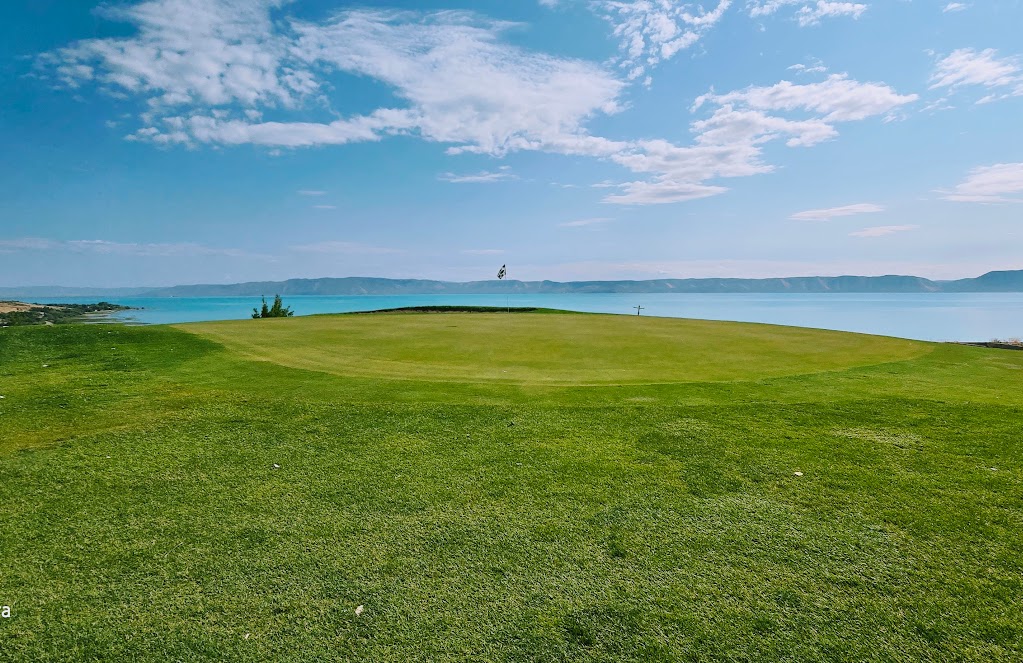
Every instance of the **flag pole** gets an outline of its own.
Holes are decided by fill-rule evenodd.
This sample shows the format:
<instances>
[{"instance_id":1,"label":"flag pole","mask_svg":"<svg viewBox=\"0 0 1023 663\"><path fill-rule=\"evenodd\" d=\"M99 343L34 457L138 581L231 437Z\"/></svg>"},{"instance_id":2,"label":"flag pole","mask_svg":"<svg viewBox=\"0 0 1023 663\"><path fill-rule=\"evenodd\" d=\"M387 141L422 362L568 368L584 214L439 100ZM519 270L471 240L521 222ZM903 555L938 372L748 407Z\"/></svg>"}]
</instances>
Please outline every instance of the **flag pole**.
<instances>
[{"instance_id":1,"label":"flag pole","mask_svg":"<svg viewBox=\"0 0 1023 663\"><path fill-rule=\"evenodd\" d=\"M503 281L506 275L506 265L502 265L497 274L498 281ZM509 295L506 290L506 312L510 313Z\"/></svg>"}]
</instances>

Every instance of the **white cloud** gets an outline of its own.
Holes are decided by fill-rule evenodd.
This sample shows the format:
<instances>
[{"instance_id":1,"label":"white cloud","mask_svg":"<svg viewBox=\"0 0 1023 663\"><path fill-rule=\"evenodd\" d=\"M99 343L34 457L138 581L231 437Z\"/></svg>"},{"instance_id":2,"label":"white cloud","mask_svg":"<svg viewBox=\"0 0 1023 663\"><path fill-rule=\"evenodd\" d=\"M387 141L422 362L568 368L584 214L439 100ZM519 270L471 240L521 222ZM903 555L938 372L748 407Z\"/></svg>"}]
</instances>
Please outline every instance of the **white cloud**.
<instances>
[{"instance_id":1,"label":"white cloud","mask_svg":"<svg viewBox=\"0 0 1023 663\"><path fill-rule=\"evenodd\" d=\"M567 227L571 228L593 226L612 222L614 219L607 217L595 217L593 218L588 218L571 221L558 224L561 227Z\"/></svg>"},{"instance_id":2,"label":"white cloud","mask_svg":"<svg viewBox=\"0 0 1023 663\"><path fill-rule=\"evenodd\" d=\"M821 20L826 18L847 17L857 19L869 8L866 4L850 2L837 2L825 0L818 0L814 2L808 2L804 0L748 0L747 7L750 17L758 18L772 15L787 7L795 7L794 18L802 28L819 24Z\"/></svg>"},{"instance_id":3,"label":"white cloud","mask_svg":"<svg viewBox=\"0 0 1023 663\"><path fill-rule=\"evenodd\" d=\"M451 172L443 173L437 177L440 180L453 183L493 183L501 181L513 180L518 179L517 176L510 172L508 167L502 167L496 171L482 171L478 173L465 175L459 175Z\"/></svg>"},{"instance_id":4,"label":"white cloud","mask_svg":"<svg viewBox=\"0 0 1023 663\"><path fill-rule=\"evenodd\" d=\"M960 11L967 9L969 5L959 2L951 2L945 6L943 10L943 13L955 12Z\"/></svg>"},{"instance_id":5,"label":"white cloud","mask_svg":"<svg viewBox=\"0 0 1023 663\"><path fill-rule=\"evenodd\" d=\"M787 145L791 147L808 147L834 138L839 134L833 125L822 119L792 120L770 115L760 110L736 109L730 103L717 109L709 119L693 122L693 129L698 132L698 142L709 145L759 144L781 137L788 136Z\"/></svg>"},{"instance_id":6,"label":"white cloud","mask_svg":"<svg viewBox=\"0 0 1023 663\"><path fill-rule=\"evenodd\" d=\"M719 22L731 5L733 0L718 0L716 5L707 11L700 4L675 0L599 0L592 5L607 20L611 23L614 36L619 39L621 55L618 62L619 66L629 71L628 77L633 80L643 75L646 66L653 65L672 58L680 51L691 47Z\"/></svg>"},{"instance_id":7,"label":"white cloud","mask_svg":"<svg viewBox=\"0 0 1023 663\"><path fill-rule=\"evenodd\" d=\"M1023 163L1003 163L973 169L964 181L959 184L951 191L939 191L945 200L960 202L993 203L1022 203L1023 197L1007 197L1013 194L1023 194Z\"/></svg>"},{"instance_id":8,"label":"white cloud","mask_svg":"<svg viewBox=\"0 0 1023 663\"><path fill-rule=\"evenodd\" d=\"M892 226L883 226L866 228L862 230L849 233L849 236L855 237L868 238L880 237L902 232L918 229L919 225L896 225Z\"/></svg>"},{"instance_id":9,"label":"white cloud","mask_svg":"<svg viewBox=\"0 0 1023 663\"><path fill-rule=\"evenodd\" d=\"M821 60L814 59L812 63L808 65L809 64L798 63L789 67L788 70L797 71L795 72L805 74L826 73L828 69Z\"/></svg>"},{"instance_id":10,"label":"white cloud","mask_svg":"<svg viewBox=\"0 0 1023 663\"><path fill-rule=\"evenodd\" d=\"M71 88L92 80L112 91L121 91L145 96L154 108L195 105L218 106L235 103L250 107L258 105L292 107L304 97L318 93L318 87L307 67L290 53L286 37L276 32L269 12L286 4L288 0L151 0L132 6L106 6L98 12L103 18L136 25L139 31L134 37L83 40L43 56L43 63L54 66L57 76Z\"/></svg>"},{"instance_id":11,"label":"white cloud","mask_svg":"<svg viewBox=\"0 0 1023 663\"><path fill-rule=\"evenodd\" d=\"M979 86L989 92L975 103L982 104L1012 97L1023 96L1023 65L1018 57L999 57L995 49L987 49L980 51L969 48L957 50L938 61L931 77L931 89L945 88L955 91L971 86Z\"/></svg>"},{"instance_id":12,"label":"white cloud","mask_svg":"<svg viewBox=\"0 0 1023 663\"><path fill-rule=\"evenodd\" d=\"M271 10L283 9L288 0L152 0L133 7L107 11L105 15L134 24L138 33L134 37L86 40L41 56L39 62L71 87L94 81L106 89L127 91L146 101L147 109L140 117L145 124L130 137L162 144L218 143L227 145L250 144L292 148L376 140L393 133L415 133L427 140L452 144L452 151L501 155L513 150L544 149L552 139L584 133L582 124L596 114L616 112L623 82L597 64L532 52L501 42L501 34L512 25L461 12L429 12L342 11L321 24L271 16ZM378 109L370 113L323 122L261 121L260 109L290 110L302 105L330 110L325 77L338 71L372 78L388 86L405 107Z\"/></svg>"},{"instance_id":13,"label":"white cloud","mask_svg":"<svg viewBox=\"0 0 1023 663\"><path fill-rule=\"evenodd\" d=\"M872 213L876 213L885 211L884 207L874 204L863 203L832 208L811 210L800 212L793 215L789 218L793 220L814 221L821 221L841 217Z\"/></svg>"},{"instance_id":14,"label":"white cloud","mask_svg":"<svg viewBox=\"0 0 1023 663\"><path fill-rule=\"evenodd\" d=\"M603 201L610 203L629 205L641 205L675 203L689 201L718 195L728 191L726 187L705 184L696 182L673 179L670 175L659 176L655 181L635 181L622 184L623 193L606 196Z\"/></svg>"},{"instance_id":15,"label":"white cloud","mask_svg":"<svg viewBox=\"0 0 1023 663\"><path fill-rule=\"evenodd\" d=\"M748 0L747 5L747 9L751 17L756 18L771 15L775 13L784 7L803 3L805 0Z\"/></svg>"},{"instance_id":16,"label":"white cloud","mask_svg":"<svg viewBox=\"0 0 1023 663\"><path fill-rule=\"evenodd\" d=\"M718 106L708 118L694 121L690 127L695 136L694 145L683 147L661 140L652 140L593 146L594 150L610 149L605 157L635 172L653 174L653 180L622 183L622 194L606 196L605 202L624 204L672 203L708 197L728 191L725 187L707 182L716 178L741 177L773 171L773 166L762 161L762 145L783 137L789 147L808 147L834 138L839 134L834 124L884 115L917 100L917 95L901 95L882 83L862 83L836 73L822 82L800 85L785 81L766 87L753 87L723 94L708 93L698 98L691 109L695 112L708 105ZM783 117L794 112L804 117Z\"/></svg>"},{"instance_id":17,"label":"white cloud","mask_svg":"<svg viewBox=\"0 0 1023 663\"><path fill-rule=\"evenodd\" d=\"M835 74L820 82L800 85L785 81L766 87L753 87L723 94L708 93L698 98L691 109L695 112L706 106L718 106L709 117L690 123L696 140L692 146L678 146L663 140L634 141L629 143L597 142L590 145L594 155L603 156L635 172L653 174L652 181L634 181L617 185L623 193L606 196L604 202L623 204L650 204L683 202L725 193L728 188L707 181L717 178L742 177L773 171L773 166L762 161L762 145L783 138L789 147L808 147L834 138L839 134L834 124L884 115L917 100L917 95L900 95L886 84L854 81L843 74ZM802 117L784 118L783 114L802 114Z\"/></svg>"},{"instance_id":18,"label":"white cloud","mask_svg":"<svg viewBox=\"0 0 1023 663\"><path fill-rule=\"evenodd\" d=\"M326 191L318 190L300 190L296 193L303 196L321 196L326 194Z\"/></svg>"},{"instance_id":19,"label":"white cloud","mask_svg":"<svg viewBox=\"0 0 1023 663\"><path fill-rule=\"evenodd\" d=\"M70 85L97 82L106 89L128 90L147 103L142 126L127 138L161 144L263 145L273 149L345 144L401 134L447 145L448 154L476 153L500 157L514 151L530 150L608 160L646 178L608 185L619 190L603 199L618 204L672 203L718 195L728 189L712 180L770 172L774 167L762 161L763 144L782 139L791 147L808 147L838 136L836 124L883 115L917 99L879 83L861 83L839 73L803 86L788 82L699 97L691 110L711 108L710 115L692 121L693 144L684 147L662 140L614 140L589 134L585 126L596 116L619 112L625 83L601 65L529 51L502 41L511 25L464 12L342 11L316 23L282 15L289 0L149 0L133 7L108 11L137 28L136 36L84 41L39 58ZM720 22L731 0L720 0L709 9L673 0L598 1L594 7L614 19L616 34L636 47L621 62L643 67L670 57L686 42ZM388 88L396 100L388 107L342 118L330 106L335 95L326 77L339 72L370 78ZM441 179L458 183L500 181L515 177L503 169L472 174L443 173ZM309 121L317 111L330 115L329 121ZM271 110L279 119L264 121L262 112ZM818 3L818 9L848 3Z\"/></svg>"},{"instance_id":20,"label":"white cloud","mask_svg":"<svg viewBox=\"0 0 1023 663\"><path fill-rule=\"evenodd\" d=\"M414 118L407 110L379 109L371 114L326 123L304 122L267 122L253 123L240 119L224 119L213 116L194 115L190 117L175 116L162 118L162 130L152 126L141 129L128 138L136 140L148 140L158 144L178 143L187 144L194 142L230 145L250 144L277 147L297 148L324 145L342 145L353 142L380 140L384 133L393 134L414 127Z\"/></svg>"},{"instance_id":21,"label":"white cloud","mask_svg":"<svg viewBox=\"0 0 1023 663\"><path fill-rule=\"evenodd\" d=\"M319 205L315 205L311 206L315 209L326 210L331 210L336 209L336 205L324 204L317 204Z\"/></svg>"},{"instance_id":22,"label":"white cloud","mask_svg":"<svg viewBox=\"0 0 1023 663\"><path fill-rule=\"evenodd\" d=\"M1001 87L1019 82L1021 67L1016 58L998 58L996 49L987 49L980 51L970 48L957 50L938 61L936 68L931 77L931 89L969 85L980 85L988 87Z\"/></svg>"},{"instance_id":23,"label":"white cloud","mask_svg":"<svg viewBox=\"0 0 1023 663\"><path fill-rule=\"evenodd\" d=\"M801 27L818 25L823 18L846 17L857 19L868 9L867 5L858 3L846 2L831 2L824 0L818 0L817 4L802 7L796 14L797 20Z\"/></svg>"},{"instance_id":24,"label":"white cloud","mask_svg":"<svg viewBox=\"0 0 1023 663\"><path fill-rule=\"evenodd\" d=\"M879 83L863 83L850 79L844 74L832 74L825 81L800 85L785 81L766 87L752 87L721 95L710 93L699 97L694 104L695 110L709 101L721 105L735 103L762 110L805 110L821 114L824 121L848 121L865 119L872 116L880 115L918 99L916 94L900 95L889 86Z\"/></svg>"},{"instance_id":25,"label":"white cloud","mask_svg":"<svg viewBox=\"0 0 1023 663\"><path fill-rule=\"evenodd\" d=\"M451 151L501 155L513 150L543 149L555 139L583 133L582 124L595 114L619 111L618 96L625 84L595 64L527 51L499 42L499 37L509 24L483 20L471 14L444 12L426 15L347 11L325 25L302 24L296 28L301 36L295 48L320 65L374 78L390 86L396 95L409 103L409 122L400 129L414 128L425 139L455 145Z\"/></svg>"}]
</instances>

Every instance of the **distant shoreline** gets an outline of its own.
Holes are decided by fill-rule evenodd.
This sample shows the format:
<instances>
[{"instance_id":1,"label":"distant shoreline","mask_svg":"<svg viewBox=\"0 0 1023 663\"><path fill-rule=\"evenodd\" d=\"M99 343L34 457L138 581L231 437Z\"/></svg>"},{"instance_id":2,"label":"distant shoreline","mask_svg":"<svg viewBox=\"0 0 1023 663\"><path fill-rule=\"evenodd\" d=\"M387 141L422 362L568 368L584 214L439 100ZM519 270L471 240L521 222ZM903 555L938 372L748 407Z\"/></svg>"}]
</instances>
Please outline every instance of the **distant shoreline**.
<instances>
[{"instance_id":1,"label":"distant shoreline","mask_svg":"<svg viewBox=\"0 0 1023 663\"><path fill-rule=\"evenodd\" d=\"M93 304L76 304L70 303L44 304L19 301L5 300L0 302L0 327L65 324L76 322L99 322L117 312L127 310L133 310L133 307L105 302L100 302Z\"/></svg>"},{"instance_id":2,"label":"distant shoreline","mask_svg":"<svg viewBox=\"0 0 1023 663\"><path fill-rule=\"evenodd\" d=\"M977 277L954 280L936 280L904 275L869 276L821 276L753 279L737 278L697 278L641 280L543 281L496 280L457 282L422 279L398 279L367 277L296 279L225 284L200 284L150 288L73 288L58 286L38 286L15 288L0 288L0 298L119 297L185 297L302 296L526 294L654 294L658 293L705 294L859 293L864 294L899 293L944 293L1023 292L1023 270L992 271Z\"/></svg>"}]
</instances>

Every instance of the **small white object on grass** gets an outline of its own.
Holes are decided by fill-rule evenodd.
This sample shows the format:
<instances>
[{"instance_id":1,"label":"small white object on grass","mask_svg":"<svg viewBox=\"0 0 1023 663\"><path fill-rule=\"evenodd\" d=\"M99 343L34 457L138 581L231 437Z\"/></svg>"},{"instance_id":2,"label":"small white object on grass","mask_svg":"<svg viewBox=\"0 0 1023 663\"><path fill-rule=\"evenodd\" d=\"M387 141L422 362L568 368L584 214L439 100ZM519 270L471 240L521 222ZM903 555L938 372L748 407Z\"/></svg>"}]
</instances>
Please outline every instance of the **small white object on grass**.
<instances>
[{"instance_id":1,"label":"small white object on grass","mask_svg":"<svg viewBox=\"0 0 1023 663\"><path fill-rule=\"evenodd\" d=\"M273 465L272 463L272 468L275 469L280 469L281 466L278 464L274 463Z\"/></svg>"},{"instance_id":2,"label":"small white object on grass","mask_svg":"<svg viewBox=\"0 0 1023 663\"><path fill-rule=\"evenodd\" d=\"M796 471L795 470L794 475L798 477L802 477L803 475L804 474L800 471Z\"/></svg>"},{"instance_id":3,"label":"small white object on grass","mask_svg":"<svg viewBox=\"0 0 1023 663\"><path fill-rule=\"evenodd\" d=\"M49 364L43 364L42 367L44 368L49 367Z\"/></svg>"},{"instance_id":4,"label":"small white object on grass","mask_svg":"<svg viewBox=\"0 0 1023 663\"><path fill-rule=\"evenodd\" d=\"M249 638L251 634L250 633L246 633L244 636L245 641L246 640L249 639Z\"/></svg>"},{"instance_id":5,"label":"small white object on grass","mask_svg":"<svg viewBox=\"0 0 1023 663\"><path fill-rule=\"evenodd\" d=\"M364 605L360 605L355 608L355 614L357 617L362 615L364 611Z\"/></svg>"}]
</instances>

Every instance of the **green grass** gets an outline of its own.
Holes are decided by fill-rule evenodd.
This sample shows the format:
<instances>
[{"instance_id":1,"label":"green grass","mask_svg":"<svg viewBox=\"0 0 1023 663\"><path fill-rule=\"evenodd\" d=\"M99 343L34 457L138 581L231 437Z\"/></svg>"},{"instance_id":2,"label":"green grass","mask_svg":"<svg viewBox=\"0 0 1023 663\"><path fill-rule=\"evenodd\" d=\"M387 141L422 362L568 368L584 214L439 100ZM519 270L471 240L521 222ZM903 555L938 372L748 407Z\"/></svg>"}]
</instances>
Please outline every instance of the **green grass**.
<instances>
[{"instance_id":1,"label":"green grass","mask_svg":"<svg viewBox=\"0 0 1023 663\"><path fill-rule=\"evenodd\" d=\"M377 316L352 316L341 321L335 316L316 316L298 326L275 320L260 326L221 322L181 326L224 345L237 356L342 376L460 382L504 382L526 385L549 384L558 386L697 382L756 379L839 370L915 358L932 351L930 345L897 339L848 334L823 334L814 330L758 325L722 325L716 322L622 316L549 315L526 313L513 315L421 315L393 314L383 321Z\"/></svg>"},{"instance_id":2,"label":"green grass","mask_svg":"<svg viewBox=\"0 0 1023 663\"><path fill-rule=\"evenodd\" d=\"M14 616L0 622L0 660L934 660L1019 660L1023 655L1023 353L770 326L592 315L460 314L347 315L142 328L74 325L0 330L0 601Z\"/></svg>"}]
</instances>

